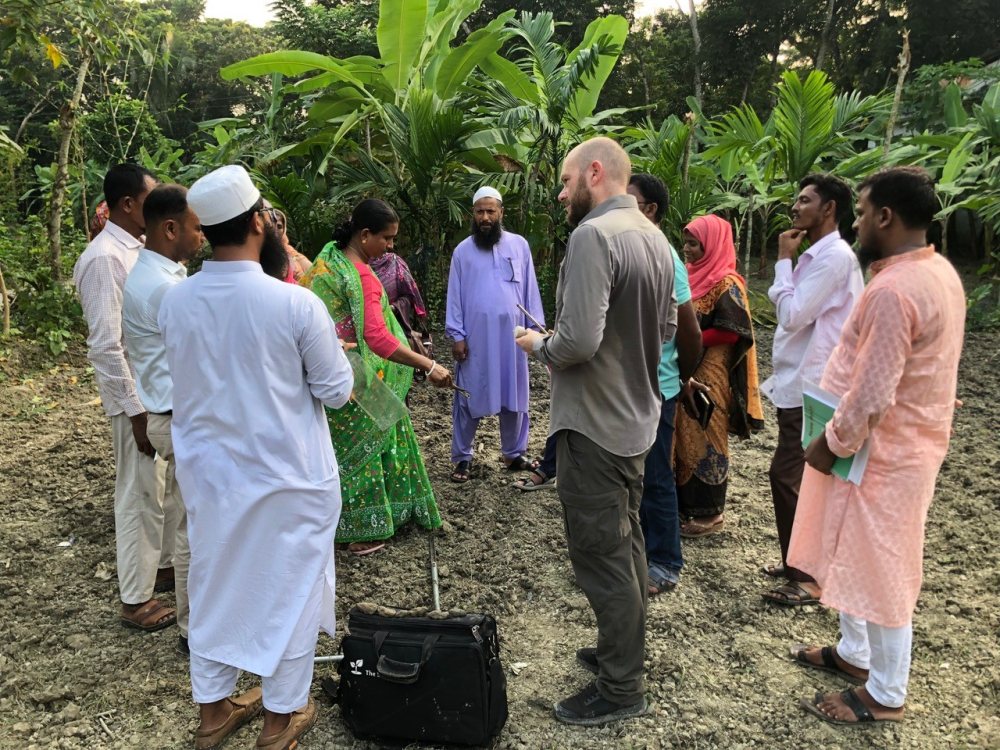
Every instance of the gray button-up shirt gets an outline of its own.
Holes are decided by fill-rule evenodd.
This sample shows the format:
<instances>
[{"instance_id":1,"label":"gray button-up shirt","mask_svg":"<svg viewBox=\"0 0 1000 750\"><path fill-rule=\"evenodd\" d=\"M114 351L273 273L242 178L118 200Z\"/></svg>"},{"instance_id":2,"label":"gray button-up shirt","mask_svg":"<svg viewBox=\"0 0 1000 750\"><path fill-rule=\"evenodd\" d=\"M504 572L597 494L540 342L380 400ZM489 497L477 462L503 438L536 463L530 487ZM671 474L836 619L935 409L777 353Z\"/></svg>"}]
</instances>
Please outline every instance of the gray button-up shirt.
<instances>
[{"instance_id":1,"label":"gray button-up shirt","mask_svg":"<svg viewBox=\"0 0 1000 750\"><path fill-rule=\"evenodd\" d=\"M610 198L593 209L572 233L559 274L556 298L555 333L547 338L536 353L539 359L553 367L550 434L565 429L580 432L609 452L621 456L636 456L649 449L654 442L661 404L657 375L662 344L674 336L676 325L676 303L674 295L674 269L669 244L662 232L642 215L633 196L621 195Z\"/></svg>"}]
</instances>

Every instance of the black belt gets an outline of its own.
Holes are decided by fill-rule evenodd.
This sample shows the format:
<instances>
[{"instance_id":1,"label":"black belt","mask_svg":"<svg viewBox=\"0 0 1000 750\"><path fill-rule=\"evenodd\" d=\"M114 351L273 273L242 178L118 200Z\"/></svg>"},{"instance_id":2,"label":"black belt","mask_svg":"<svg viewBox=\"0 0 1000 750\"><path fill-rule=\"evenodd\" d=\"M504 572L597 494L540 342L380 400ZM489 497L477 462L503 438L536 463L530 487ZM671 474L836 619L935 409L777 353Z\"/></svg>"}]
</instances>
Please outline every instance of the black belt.
<instances>
[{"instance_id":1,"label":"black belt","mask_svg":"<svg viewBox=\"0 0 1000 750\"><path fill-rule=\"evenodd\" d=\"M151 413L152 415L159 416L172 416L172 409L164 412L158 412L160 413L152 412Z\"/></svg>"}]
</instances>

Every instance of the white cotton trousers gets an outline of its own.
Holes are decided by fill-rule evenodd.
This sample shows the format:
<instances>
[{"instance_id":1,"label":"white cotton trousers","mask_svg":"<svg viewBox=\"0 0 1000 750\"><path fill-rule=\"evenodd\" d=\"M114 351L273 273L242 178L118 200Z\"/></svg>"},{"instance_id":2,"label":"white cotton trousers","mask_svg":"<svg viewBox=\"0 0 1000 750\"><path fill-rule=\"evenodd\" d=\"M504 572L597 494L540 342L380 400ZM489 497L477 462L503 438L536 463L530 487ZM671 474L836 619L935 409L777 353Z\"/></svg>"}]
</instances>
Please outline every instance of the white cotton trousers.
<instances>
[{"instance_id":1,"label":"white cotton trousers","mask_svg":"<svg viewBox=\"0 0 1000 750\"><path fill-rule=\"evenodd\" d=\"M912 622L904 626L892 628L879 625L841 612L840 617L841 638L836 648L838 655L846 662L861 669L866 669L870 672L865 687L875 701L888 708L898 708L904 705L906 696L911 660L912 636Z\"/></svg>"},{"instance_id":2,"label":"white cotton trousers","mask_svg":"<svg viewBox=\"0 0 1000 750\"><path fill-rule=\"evenodd\" d=\"M165 524L176 528L178 513L184 514L179 502L165 508L164 503L165 463L148 457L139 452L132 432L131 421L124 413L111 417L111 422L116 472L114 503L118 579L122 603L130 605L143 603L152 598L157 570L173 565L174 547L174 535L163 536Z\"/></svg>"},{"instance_id":3,"label":"white cotton trousers","mask_svg":"<svg viewBox=\"0 0 1000 750\"><path fill-rule=\"evenodd\" d=\"M182 637L188 637L189 604L187 586L190 552L187 534L187 519L180 488L176 480L170 415L149 414L147 418L147 437L166 467L163 476L163 499L164 519L162 537L162 551L172 550L175 584L175 596L177 621Z\"/></svg>"},{"instance_id":4,"label":"white cotton trousers","mask_svg":"<svg viewBox=\"0 0 1000 750\"><path fill-rule=\"evenodd\" d=\"M280 714L288 714L307 706L312 681L315 649L294 659L280 660L273 676L262 677L263 706L269 711ZM190 669L193 698L199 704L212 703L231 696L235 690L241 670L236 667L207 659L191 652Z\"/></svg>"}]
</instances>

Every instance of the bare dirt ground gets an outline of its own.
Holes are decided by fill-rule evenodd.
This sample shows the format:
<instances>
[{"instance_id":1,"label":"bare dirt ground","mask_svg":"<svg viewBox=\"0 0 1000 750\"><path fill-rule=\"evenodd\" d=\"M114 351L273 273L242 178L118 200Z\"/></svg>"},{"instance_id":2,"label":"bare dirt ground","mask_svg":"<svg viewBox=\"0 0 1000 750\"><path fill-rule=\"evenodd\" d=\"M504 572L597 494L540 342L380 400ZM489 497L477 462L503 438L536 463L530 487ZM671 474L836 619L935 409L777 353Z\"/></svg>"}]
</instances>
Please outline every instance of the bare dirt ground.
<instances>
[{"instance_id":1,"label":"bare dirt ground","mask_svg":"<svg viewBox=\"0 0 1000 750\"><path fill-rule=\"evenodd\" d=\"M1000 474L997 334L967 337L954 439L928 523L924 588L916 616L911 690L905 723L844 730L821 723L797 709L798 698L843 687L835 678L797 668L785 655L792 642L833 643L837 633L836 613L816 607L789 611L766 606L759 596L767 581L757 571L778 556L766 471L776 436L772 414L767 431L736 447L726 532L688 545L682 585L649 604L646 677L653 710L647 717L596 730L559 726L551 717L551 703L583 685L589 675L574 664L574 649L594 642L595 620L566 562L558 500L554 492L517 493L499 463L496 421L484 420L473 481L462 487L448 482L449 396L418 385L411 400L414 419L447 526L439 545L443 605L493 613L499 619L509 683L510 718L496 748L883 748L1000 747L1000 643ZM176 627L151 635L119 626L111 500L114 475L108 423L95 399L97 390L80 349L54 363L21 345L0 351L0 748L189 748L196 721L185 660L175 654ZM338 553L338 617L362 599L407 607L427 603L426 536L407 528L385 552L363 560ZM314 693L322 705L319 723L302 744L304 748L374 748L353 739L318 687L331 668L317 669ZM535 367L533 450L542 450L547 418L547 375ZM769 373L770 332L759 331L762 377ZM252 747L260 720L234 738L229 747ZM323 636L319 653L335 654L337 641Z\"/></svg>"}]
</instances>

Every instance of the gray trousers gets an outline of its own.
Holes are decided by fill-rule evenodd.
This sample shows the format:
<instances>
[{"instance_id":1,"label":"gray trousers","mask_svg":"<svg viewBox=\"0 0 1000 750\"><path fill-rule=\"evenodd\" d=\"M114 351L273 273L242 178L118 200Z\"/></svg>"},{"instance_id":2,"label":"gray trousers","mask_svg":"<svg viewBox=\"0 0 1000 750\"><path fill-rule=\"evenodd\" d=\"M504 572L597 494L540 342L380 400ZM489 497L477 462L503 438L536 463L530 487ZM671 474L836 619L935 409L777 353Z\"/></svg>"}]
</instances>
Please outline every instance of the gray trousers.
<instances>
[{"instance_id":1,"label":"gray trousers","mask_svg":"<svg viewBox=\"0 0 1000 750\"><path fill-rule=\"evenodd\" d=\"M602 448L581 433L563 429L557 436L557 489L563 508L569 555L578 584L584 592L596 616L598 628L597 657L599 668L597 687L603 697L622 706L640 702L644 692L643 677L645 622L647 598L647 565L639 514L646 451L638 456L620 457Z\"/></svg>"}]
</instances>

